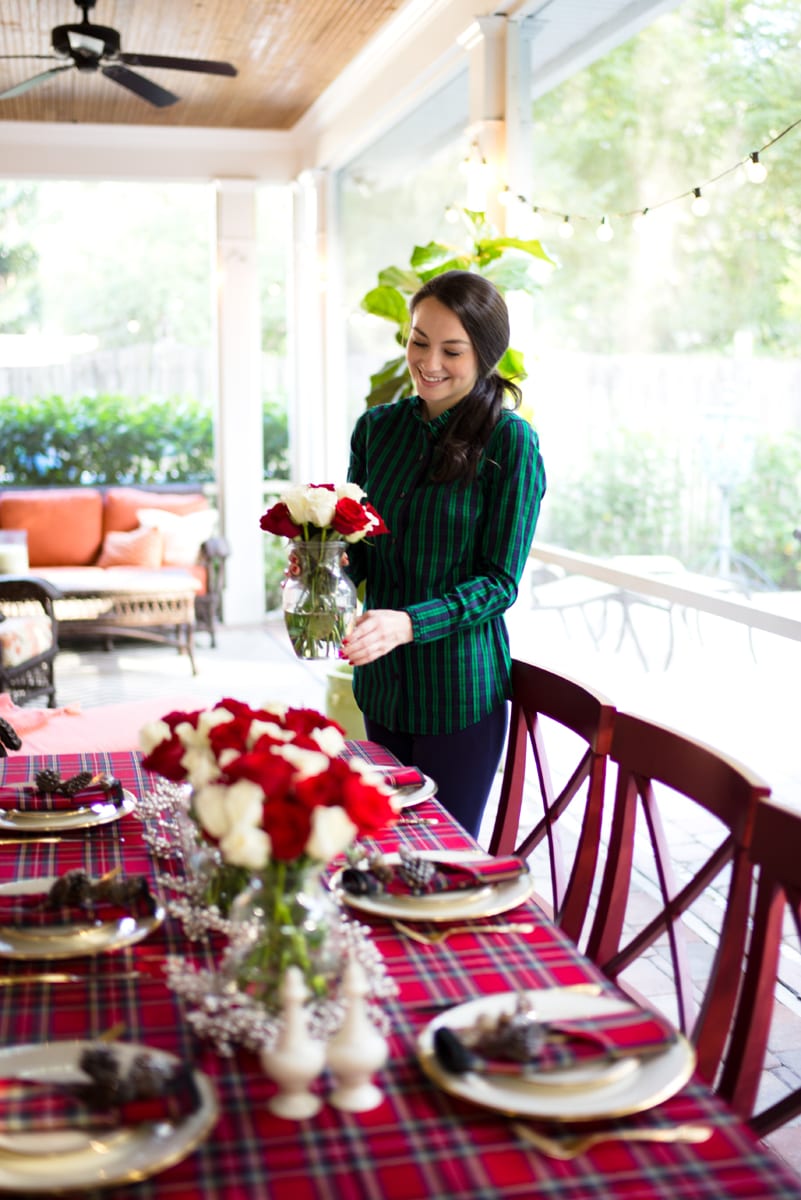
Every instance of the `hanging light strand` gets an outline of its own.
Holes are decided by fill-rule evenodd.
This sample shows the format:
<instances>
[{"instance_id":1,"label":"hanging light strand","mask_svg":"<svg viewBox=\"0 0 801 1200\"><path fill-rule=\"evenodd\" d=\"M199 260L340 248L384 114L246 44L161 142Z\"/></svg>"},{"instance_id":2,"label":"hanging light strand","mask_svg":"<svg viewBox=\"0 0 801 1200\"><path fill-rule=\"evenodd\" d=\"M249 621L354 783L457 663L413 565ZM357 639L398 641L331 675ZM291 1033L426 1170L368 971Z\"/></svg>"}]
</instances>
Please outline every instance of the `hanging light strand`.
<instances>
[{"instance_id":1,"label":"hanging light strand","mask_svg":"<svg viewBox=\"0 0 801 1200\"><path fill-rule=\"evenodd\" d=\"M706 190L740 169L744 169L749 180L756 184L763 182L768 172L761 160L761 155L801 124L800 117L761 146L715 176L678 194L652 204L621 212L609 212L599 217L585 216L548 208L538 203L534 203L523 195L514 193L508 184L503 185L500 202L508 204L513 200L521 205L529 207L533 216L538 219L544 216L558 218L561 223L559 230L562 237L571 237L577 222L590 222L595 228L601 241L609 241L613 235L610 222L611 217L617 220L634 219L634 224L641 224L648 214L684 200L690 200L693 212L697 215L704 215L709 209ZM485 168L486 164L475 141L465 162L478 160Z\"/></svg>"}]
</instances>

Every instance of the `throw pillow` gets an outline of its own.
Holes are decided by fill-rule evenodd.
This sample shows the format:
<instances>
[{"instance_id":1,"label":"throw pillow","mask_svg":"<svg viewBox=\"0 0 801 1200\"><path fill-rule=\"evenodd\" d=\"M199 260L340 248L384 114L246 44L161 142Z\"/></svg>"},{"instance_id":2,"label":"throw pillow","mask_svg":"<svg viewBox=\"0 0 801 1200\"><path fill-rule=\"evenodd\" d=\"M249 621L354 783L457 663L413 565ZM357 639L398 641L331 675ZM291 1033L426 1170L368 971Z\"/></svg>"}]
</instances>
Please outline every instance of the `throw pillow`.
<instances>
[{"instance_id":1,"label":"throw pillow","mask_svg":"<svg viewBox=\"0 0 801 1200\"><path fill-rule=\"evenodd\" d=\"M160 568L163 560L163 537L158 529L151 527L141 527L130 532L110 531L105 536L97 565L101 567L136 566L147 568Z\"/></svg>"},{"instance_id":2,"label":"throw pillow","mask_svg":"<svg viewBox=\"0 0 801 1200\"><path fill-rule=\"evenodd\" d=\"M159 530L164 539L163 566L190 566L197 563L202 544L215 532L217 521L216 510L208 509L184 515L179 515L163 509L139 509L136 516L141 525Z\"/></svg>"}]
</instances>

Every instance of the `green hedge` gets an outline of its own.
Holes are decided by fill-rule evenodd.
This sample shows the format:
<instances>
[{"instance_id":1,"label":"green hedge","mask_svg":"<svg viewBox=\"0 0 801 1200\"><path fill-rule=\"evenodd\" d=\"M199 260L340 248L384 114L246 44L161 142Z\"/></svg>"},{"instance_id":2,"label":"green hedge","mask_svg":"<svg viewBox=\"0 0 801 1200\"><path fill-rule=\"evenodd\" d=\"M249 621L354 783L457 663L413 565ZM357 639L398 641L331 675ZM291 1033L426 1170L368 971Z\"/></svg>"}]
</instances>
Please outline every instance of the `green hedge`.
<instances>
[{"instance_id":1,"label":"green hedge","mask_svg":"<svg viewBox=\"0 0 801 1200\"><path fill-rule=\"evenodd\" d=\"M0 398L0 483L7 486L196 483L213 481L215 474L212 415L208 407L188 398L173 398L168 401L112 395L65 398L57 395L25 400L13 397ZM265 478L286 478L288 474L288 443L286 415L273 405L264 406Z\"/></svg>"}]
</instances>

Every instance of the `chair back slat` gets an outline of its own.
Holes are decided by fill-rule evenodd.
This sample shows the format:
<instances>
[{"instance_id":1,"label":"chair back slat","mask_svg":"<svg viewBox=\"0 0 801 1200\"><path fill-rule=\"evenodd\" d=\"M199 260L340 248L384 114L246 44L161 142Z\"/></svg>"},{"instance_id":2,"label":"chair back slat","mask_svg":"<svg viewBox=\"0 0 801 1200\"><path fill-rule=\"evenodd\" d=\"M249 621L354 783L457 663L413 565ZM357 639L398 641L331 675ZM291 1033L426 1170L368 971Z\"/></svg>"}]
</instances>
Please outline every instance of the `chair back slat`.
<instances>
[{"instance_id":1,"label":"chair back slat","mask_svg":"<svg viewBox=\"0 0 801 1200\"><path fill-rule=\"evenodd\" d=\"M801 1087L789 1091L784 1097L755 1113L775 1005L786 916L790 914L796 937L801 936L801 813L770 803L761 803L756 810L749 854L750 863L759 871L746 966L725 1061L720 1075L719 1090L741 1117L748 1118L759 1136L764 1137L801 1113Z\"/></svg>"},{"instance_id":2,"label":"chair back slat","mask_svg":"<svg viewBox=\"0 0 801 1200\"><path fill-rule=\"evenodd\" d=\"M489 847L493 854L516 853L526 858L546 842L550 883L550 900L540 899L569 936L578 942L587 914L598 860L607 762L615 710L609 698L576 680L535 665L514 660L512 668L512 703L507 750L497 815ZM544 719L575 735L583 745L577 762L557 791L552 778L552 759L546 746ZM564 849L567 839L561 836L559 822L570 805L585 800L576 848L571 857ZM526 835L520 836L524 802L535 789L538 813Z\"/></svg>"},{"instance_id":3,"label":"chair back slat","mask_svg":"<svg viewBox=\"0 0 801 1200\"><path fill-rule=\"evenodd\" d=\"M618 769L605 864L586 951L608 976L626 988L625 970L647 970L643 956L651 950L650 969L655 968L654 949L666 941L667 956L659 960L661 970L667 970L678 1025L695 1043L700 1073L711 1082L719 1069L733 1016L746 941L752 872L748 851L758 804L771 793L768 785L749 768L716 749L679 732L629 714L616 713L610 756ZM682 795L715 820L715 844L701 867L683 866L680 880L674 867L676 856L666 829L671 808ZM709 913L719 914L720 927L709 940L719 938L704 978L693 968L694 956L688 947L688 929L697 921L707 921ZM635 887L635 875L643 881Z\"/></svg>"}]
</instances>

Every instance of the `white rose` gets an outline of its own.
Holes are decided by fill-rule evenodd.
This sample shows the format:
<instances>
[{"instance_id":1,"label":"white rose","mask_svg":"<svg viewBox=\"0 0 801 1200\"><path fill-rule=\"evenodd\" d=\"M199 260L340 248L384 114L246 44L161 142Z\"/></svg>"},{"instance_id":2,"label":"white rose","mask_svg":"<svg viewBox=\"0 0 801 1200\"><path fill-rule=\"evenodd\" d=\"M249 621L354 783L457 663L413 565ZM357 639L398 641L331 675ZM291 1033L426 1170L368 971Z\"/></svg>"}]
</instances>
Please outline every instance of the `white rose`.
<instances>
[{"instance_id":1,"label":"white rose","mask_svg":"<svg viewBox=\"0 0 801 1200\"><path fill-rule=\"evenodd\" d=\"M226 862L256 871L261 870L269 861L271 845L268 834L263 830L247 824L241 824L234 827L220 842L220 849Z\"/></svg>"},{"instance_id":2,"label":"white rose","mask_svg":"<svg viewBox=\"0 0 801 1200\"><path fill-rule=\"evenodd\" d=\"M247 824L254 826L260 825L262 817L264 795L261 787L252 781L243 779L236 782L228 788L228 815L231 826L242 824Z\"/></svg>"},{"instance_id":3,"label":"white rose","mask_svg":"<svg viewBox=\"0 0 801 1200\"><path fill-rule=\"evenodd\" d=\"M273 753L286 759L296 770L298 778L303 779L319 774L328 769L330 761L328 755L321 752L304 749L294 744L272 747Z\"/></svg>"},{"instance_id":4,"label":"white rose","mask_svg":"<svg viewBox=\"0 0 801 1200\"><path fill-rule=\"evenodd\" d=\"M145 754L150 754L161 743L171 738L171 729L163 720L157 720L146 724L140 729L139 736L140 747Z\"/></svg>"},{"instance_id":5,"label":"white rose","mask_svg":"<svg viewBox=\"0 0 801 1200\"><path fill-rule=\"evenodd\" d=\"M226 709L222 708L218 708L211 710L204 710L200 715L198 721L198 735L202 736L207 739L209 731L219 725L229 723L235 719L233 713Z\"/></svg>"},{"instance_id":6,"label":"white rose","mask_svg":"<svg viewBox=\"0 0 801 1200\"><path fill-rule=\"evenodd\" d=\"M329 527L333 519L337 499L335 491L324 487L316 487L308 489L308 500L307 500L311 523L321 527Z\"/></svg>"},{"instance_id":7,"label":"white rose","mask_svg":"<svg viewBox=\"0 0 801 1200\"><path fill-rule=\"evenodd\" d=\"M336 490L337 499L349 498L360 504L365 494L364 489L356 483L348 482L348 483L337 485Z\"/></svg>"},{"instance_id":8,"label":"white rose","mask_svg":"<svg viewBox=\"0 0 801 1200\"><path fill-rule=\"evenodd\" d=\"M319 806L312 810L312 829L306 845L307 855L320 862L328 862L351 845L359 830L341 806Z\"/></svg>"},{"instance_id":9,"label":"white rose","mask_svg":"<svg viewBox=\"0 0 801 1200\"><path fill-rule=\"evenodd\" d=\"M330 725L324 728L312 730L311 737L329 758L337 758L345 746L345 739L339 730Z\"/></svg>"},{"instance_id":10,"label":"white rose","mask_svg":"<svg viewBox=\"0 0 801 1200\"><path fill-rule=\"evenodd\" d=\"M248 735L248 746L252 747L259 738L265 735L268 735L275 740L284 741L292 740L293 733L275 722L257 720L253 720Z\"/></svg>"},{"instance_id":11,"label":"white rose","mask_svg":"<svg viewBox=\"0 0 801 1200\"><path fill-rule=\"evenodd\" d=\"M226 801L228 789L223 786L211 784L196 790L194 797L194 811L201 826L212 838L219 839L228 832L230 823L228 816Z\"/></svg>"},{"instance_id":12,"label":"white rose","mask_svg":"<svg viewBox=\"0 0 801 1200\"><path fill-rule=\"evenodd\" d=\"M180 761L187 773L189 780L196 789L212 782L220 776L221 772L216 759L209 753L208 748L189 748L184 753Z\"/></svg>"}]
</instances>

